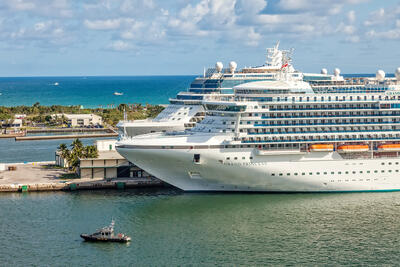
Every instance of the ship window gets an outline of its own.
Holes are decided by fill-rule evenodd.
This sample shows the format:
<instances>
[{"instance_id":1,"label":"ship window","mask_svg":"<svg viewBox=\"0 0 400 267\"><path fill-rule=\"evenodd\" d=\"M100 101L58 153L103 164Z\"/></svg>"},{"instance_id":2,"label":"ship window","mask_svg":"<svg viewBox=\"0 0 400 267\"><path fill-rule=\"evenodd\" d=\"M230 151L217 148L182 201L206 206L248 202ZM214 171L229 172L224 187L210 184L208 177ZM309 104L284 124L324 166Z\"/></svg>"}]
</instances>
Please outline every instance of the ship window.
<instances>
[{"instance_id":1,"label":"ship window","mask_svg":"<svg viewBox=\"0 0 400 267\"><path fill-rule=\"evenodd\" d=\"M364 172L362 171L358 172L361 174Z\"/></svg>"},{"instance_id":2,"label":"ship window","mask_svg":"<svg viewBox=\"0 0 400 267\"><path fill-rule=\"evenodd\" d=\"M226 160L230 160L230 157L227 157Z\"/></svg>"},{"instance_id":3,"label":"ship window","mask_svg":"<svg viewBox=\"0 0 400 267\"><path fill-rule=\"evenodd\" d=\"M389 173L393 172L391 171L393 170L388 170Z\"/></svg>"},{"instance_id":4,"label":"ship window","mask_svg":"<svg viewBox=\"0 0 400 267\"><path fill-rule=\"evenodd\" d=\"M312 175L312 172L310 172L309 175Z\"/></svg>"},{"instance_id":5,"label":"ship window","mask_svg":"<svg viewBox=\"0 0 400 267\"><path fill-rule=\"evenodd\" d=\"M374 173L378 173L378 171L376 170L374 170Z\"/></svg>"},{"instance_id":6,"label":"ship window","mask_svg":"<svg viewBox=\"0 0 400 267\"><path fill-rule=\"evenodd\" d=\"M394 163L397 165L400 163L398 162Z\"/></svg>"},{"instance_id":7,"label":"ship window","mask_svg":"<svg viewBox=\"0 0 400 267\"><path fill-rule=\"evenodd\" d=\"M290 176L290 173L287 173L287 176Z\"/></svg>"},{"instance_id":8,"label":"ship window","mask_svg":"<svg viewBox=\"0 0 400 267\"><path fill-rule=\"evenodd\" d=\"M282 176L284 174L280 173L279 172L279 176Z\"/></svg>"},{"instance_id":9,"label":"ship window","mask_svg":"<svg viewBox=\"0 0 400 267\"><path fill-rule=\"evenodd\" d=\"M317 175L320 175L320 172L316 172Z\"/></svg>"},{"instance_id":10,"label":"ship window","mask_svg":"<svg viewBox=\"0 0 400 267\"><path fill-rule=\"evenodd\" d=\"M392 165L391 161L390 163L389 161L388 165Z\"/></svg>"},{"instance_id":11,"label":"ship window","mask_svg":"<svg viewBox=\"0 0 400 267\"><path fill-rule=\"evenodd\" d=\"M271 176L275 176L275 173L271 173Z\"/></svg>"},{"instance_id":12,"label":"ship window","mask_svg":"<svg viewBox=\"0 0 400 267\"><path fill-rule=\"evenodd\" d=\"M370 171L367 171L367 173L370 173Z\"/></svg>"},{"instance_id":13,"label":"ship window","mask_svg":"<svg viewBox=\"0 0 400 267\"><path fill-rule=\"evenodd\" d=\"M250 157L250 159L253 159L253 157Z\"/></svg>"},{"instance_id":14,"label":"ship window","mask_svg":"<svg viewBox=\"0 0 400 267\"><path fill-rule=\"evenodd\" d=\"M386 171L382 170L381 169L381 173L384 173Z\"/></svg>"},{"instance_id":15,"label":"ship window","mask_svg":"<svg viewBox=\"0 0 400 267\"><path fill-rule=\"evenodd\" d=\"M242 157L242 159L245 159L245 157Z\"/></svg>"},{"instance_id":16,"label":"ship window","mask_svg":"<svg viewBox=\"0 0 400 267\"><path fill-rule=\"evenodd\" d=\"M304 171L301 175L305 175Z\"/></svg>"},{"instance_id":17,"label":"ship window","mask_svg":"<svg viewBox=\"0 0 400 267\"><path fill-rule=\"evenodd\" d=\"M297 176L298 174L299 173L295 173L293 174Z\"/></svg>"},{"instance_id":18,"label":"ship window","mask_svg":"<svg viewBox=\"0 0 400 267\"><path fill-rule=\"evenodd\" d=\"M346 171L345 174L348 174L350 172Z\"/></svg>"},{"instance_id":19,"label":"ship window","mask_svg":"<svg viewBox=\"0 0 400 267\"><path fill-rule=\"evenodd\" d=\"M334 174L334 172L331 172L331 174Z\"/></svg>"},{"instance_id":20,"label":"ship window","mask_svg":"<svg viewBox=\"0 0 400 267\"><path fill-rule=\"evenodd\" d=\"M234 156L234 160L237 160L239 158L235 157Z\"/></svg>"},{"instance_id":21,"label":"ship window","mask_svg":"<svg viewBox=\"0 0 400 267\"><path fill-rule=\"evenodd\" d=\"M383 163L382 161L381 165L385 165L384 161Z\"/></svg>"},{"instance_id":22,"label":"ship window","mask_svg":"<svg viewBox=\"0 0 400 267\"><path fill-rule=\"evenodd\" d=\"M200 162L200 154L194 154L193 161L193 162L198 163Z\"/></svg>"},{"instance_id":23,"label":"ship window","mask_svg":"<svg viewBox=\"0 0 400 267\"><path fill-rule=\"evenodd\" d=\"M399 172L398 168L396 171L395 169L395 172Z\"/></svg>"},{"instance_id":24,"label":"ship window","mask_svg":"<svg viewBox=\"0 0 400 267\"><path fill-rule=\"evenodd\" d=\"M355 171L351 172L354 174L357 172Z\"/></svg>"},{"instance_id":25,"label":"ship window","mask_svg":"<svg viewBox=\"0 0 400 267\"><path fill-rule=\"evenodd\" d=\"M338 174L342 174L339 170Z\"/></svg>"}]
</instances>

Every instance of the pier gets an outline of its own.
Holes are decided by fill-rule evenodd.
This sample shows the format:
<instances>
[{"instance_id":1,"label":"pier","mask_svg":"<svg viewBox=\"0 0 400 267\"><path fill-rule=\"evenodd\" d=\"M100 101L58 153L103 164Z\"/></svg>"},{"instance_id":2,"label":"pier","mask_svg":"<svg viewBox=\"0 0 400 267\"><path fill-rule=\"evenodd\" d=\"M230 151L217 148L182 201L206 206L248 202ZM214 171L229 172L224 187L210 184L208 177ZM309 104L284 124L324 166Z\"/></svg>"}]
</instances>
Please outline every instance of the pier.
<instances>
[{"instance_id":1,"label":"pier","mask_svg":"<svg viewBox=\"0 0 400 267\"><path fill-rule=\"evenodd\" d=\"M5 164L9 166L15 166L17 170L9 171L4 171L0 172L0 193L5 192L23 192L46 191L64 191L87 190L110 189L142 188L145 187L162 187L167 185L158 179L148 177L138 178L116 178L112 179L92 178L63 178L69 174L66 170L59 168L54 168L54 162L33 162L22 164L24 163Z\"/></svg>"},{"instance_id":2,"label":"pier","mask_svg":"<svg viewBox=\"0 0 400 267\"><path fill-rule=\"evenodd\" d=\"M83 134L65 135L58 135L38 136L17 136L15 137L15 141L19 141L44 140L63 139L77 139L88 138L107 137L117 137L119 133L113 132L108 133Z\"/></svg>"}]
</instances>

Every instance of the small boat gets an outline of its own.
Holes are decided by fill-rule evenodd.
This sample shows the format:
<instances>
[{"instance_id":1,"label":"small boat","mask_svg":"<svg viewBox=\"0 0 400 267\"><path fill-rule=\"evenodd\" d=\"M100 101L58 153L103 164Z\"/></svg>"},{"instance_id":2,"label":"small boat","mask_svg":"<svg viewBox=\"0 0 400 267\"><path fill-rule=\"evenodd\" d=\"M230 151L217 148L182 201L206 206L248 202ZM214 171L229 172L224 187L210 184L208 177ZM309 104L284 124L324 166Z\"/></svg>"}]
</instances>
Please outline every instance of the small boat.
<instances>
[{"instance_id":1,"label":"small boat","mask_svg":"<svg viewBox=\"0 0 400 267\"><path fill-rule=\"evenodd\" d=\"M114 95L118 96L122 96L124 94L121 92L114 92Z\"/></svg>"},{"instance_id":2,"label":"small boat","mask_svg":"<svg viewBox=\"0 0 400 267\"><path fill-rule=\"evenodd\" d=\"M400 144L383 144L378 146L378 151L400 151Z\"/></svg>"},{"instance_id":3,"label":"small boat","mask_svg":"<svg viewBox=\"0 0 400 267\"><path fill-rule=\"evenodd\" d=\"M113 219L111 223L109 226L101 228L94 233L92 234L82 234L79 236L85 240L85 241L98 242L119 242L123 243L131 241L130 237L124 234L118 233L119 234L114 234L114 228L115 222Z\"/></svg>"},{"instance_id":4,"label":"small boat","mask_svg":"<svg viewBox=\"0 0 400 267\"><path fill-rule=\"evenodd\" d=\"M326 152L333 151L334 147L333 144L314 144L310 146L310 151L317 152Z\"/></svg>"},{"instance_id":5,"label":"small boat","mask_svg":"<svg viewBox=\"0 0 400 267\"><path fill-rule=\"evenodd\" d=\"M56 82L52 85L57 86L60 84L57 82Z\"/></svg>"},{"instance_id":6,"label":"small boat","mask_svg":"<svg viewBox=\"0 0 400 267\"><path fill-rule=\"evenodd\" d=\"M369 150L369 146L367 145L342 145L337 148L338 152L348 153L357 152L365 152Z\"/></svg>"}]
</instances>

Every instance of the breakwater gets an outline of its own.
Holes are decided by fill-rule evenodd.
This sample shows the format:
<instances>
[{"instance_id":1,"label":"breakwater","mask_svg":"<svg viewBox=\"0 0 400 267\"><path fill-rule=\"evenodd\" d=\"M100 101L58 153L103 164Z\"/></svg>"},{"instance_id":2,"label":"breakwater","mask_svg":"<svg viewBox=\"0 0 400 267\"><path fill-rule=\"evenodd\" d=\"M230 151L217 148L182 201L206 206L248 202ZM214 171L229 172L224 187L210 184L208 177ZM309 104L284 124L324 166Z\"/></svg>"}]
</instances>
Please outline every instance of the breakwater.
<instances>
[{"instance_id":1,"label":"breakwater","mask_svg":"<svg viewBox=\"0 0 400 267\"><path fill-rule=\"evenodd\" d=\"M113 132L111 133L107 133L85 134L65 135L58 135L38 136L17 136L15 137L15 141L19 141L36 140L44 140L63 139L75 139L80 138L78 139L85 138L105 137L117 137L118 133Z\"/></svg>"}]
</instances>

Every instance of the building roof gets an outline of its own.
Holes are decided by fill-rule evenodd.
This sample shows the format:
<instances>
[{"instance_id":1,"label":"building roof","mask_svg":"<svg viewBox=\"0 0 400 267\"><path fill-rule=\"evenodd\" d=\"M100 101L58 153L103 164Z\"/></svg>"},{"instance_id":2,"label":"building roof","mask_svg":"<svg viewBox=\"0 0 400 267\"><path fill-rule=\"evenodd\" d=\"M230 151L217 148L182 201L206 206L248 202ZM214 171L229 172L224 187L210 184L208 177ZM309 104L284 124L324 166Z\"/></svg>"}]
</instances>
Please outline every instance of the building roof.
<instances>
[{"instance_id":1,"label":"building roof","mask_svg":"<svg viewBox=\"0 0 400 267\"><path fill-rule=\"evenodd\" d=\"M125 159L124 157L120 155L117 151L98 151L98 155L100 155L96 158L80 158L81 161L90 160L114 160L119 159L117 160Z\"/></svg>"}]
</instances>

